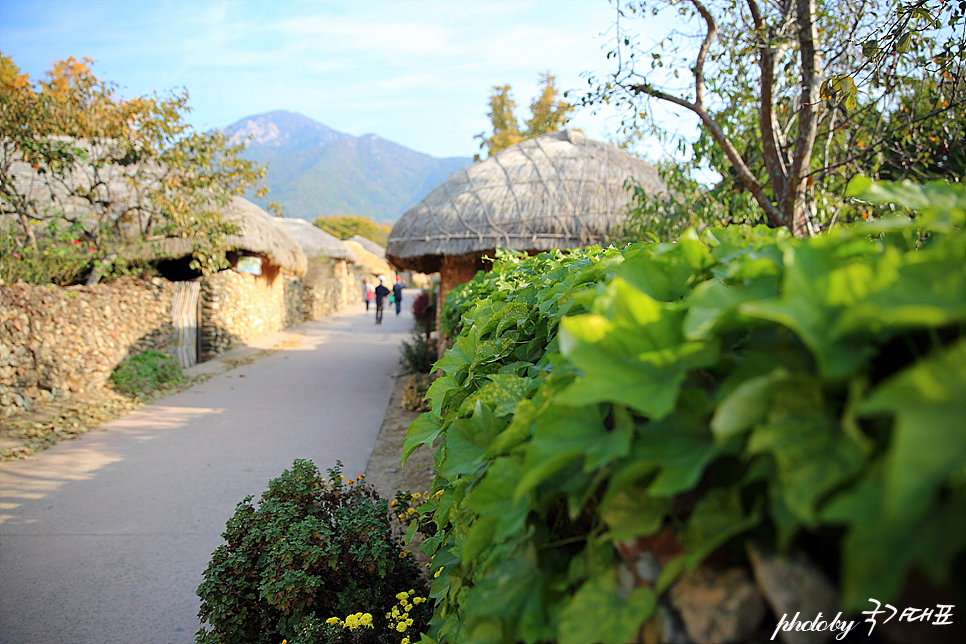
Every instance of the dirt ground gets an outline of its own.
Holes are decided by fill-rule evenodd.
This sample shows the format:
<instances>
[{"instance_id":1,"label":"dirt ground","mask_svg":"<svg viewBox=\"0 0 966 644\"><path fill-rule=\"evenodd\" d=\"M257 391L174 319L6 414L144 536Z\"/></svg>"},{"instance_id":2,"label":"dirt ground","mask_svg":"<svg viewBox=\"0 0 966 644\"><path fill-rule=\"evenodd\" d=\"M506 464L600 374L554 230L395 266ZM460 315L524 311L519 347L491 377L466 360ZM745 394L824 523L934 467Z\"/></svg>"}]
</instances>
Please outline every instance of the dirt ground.
<instances>
[{"instance_id":1,"label":"dirt ground","mask_svg":"<svg viewBox=\"0 0 966 644\"><path fill-rule=\"evenodd\" d=\"M434 476L433 452L424 447L419 449L410 456L404 467L400 465L403 443L409 426L420 414L401 407L402 394L408 375L396 376L394 388L377 440L366 469L366 482L372 485L383 498L392 500L397 490L415 493L425 493L430 489Z\"/></svg>"}]
</instances>

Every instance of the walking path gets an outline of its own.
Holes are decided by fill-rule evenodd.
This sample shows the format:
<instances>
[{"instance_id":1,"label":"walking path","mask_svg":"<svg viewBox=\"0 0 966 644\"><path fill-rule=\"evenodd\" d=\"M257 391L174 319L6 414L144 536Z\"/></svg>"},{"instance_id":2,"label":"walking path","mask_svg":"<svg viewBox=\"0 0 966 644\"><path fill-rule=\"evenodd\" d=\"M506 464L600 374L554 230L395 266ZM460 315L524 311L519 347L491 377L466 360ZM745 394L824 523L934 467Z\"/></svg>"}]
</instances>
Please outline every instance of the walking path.
<instances>
[{"instance_id":1,"label":"walking path","mask_svg":"<svg viewBox=\"0 0 966 644\"><path fill-rule=\"evenodd\" d=\"M406 306L399 318L388 308L383 325L374 325L373 314L359 305L322 320L312 322L257 343L255 348L292 347L215 376L206 382L142 408L76 440L59 444L26 460L0 465L0 644L180 644L194 641L199 603L194 591L235 505L248 495L257 495L296 458L312 459L322 471L341 459L347 476L363 472L379 431L398 368L399 346L414 325ZM212 363L202 363L188 371L212 370Z\"/></svg>"}]
</instances>

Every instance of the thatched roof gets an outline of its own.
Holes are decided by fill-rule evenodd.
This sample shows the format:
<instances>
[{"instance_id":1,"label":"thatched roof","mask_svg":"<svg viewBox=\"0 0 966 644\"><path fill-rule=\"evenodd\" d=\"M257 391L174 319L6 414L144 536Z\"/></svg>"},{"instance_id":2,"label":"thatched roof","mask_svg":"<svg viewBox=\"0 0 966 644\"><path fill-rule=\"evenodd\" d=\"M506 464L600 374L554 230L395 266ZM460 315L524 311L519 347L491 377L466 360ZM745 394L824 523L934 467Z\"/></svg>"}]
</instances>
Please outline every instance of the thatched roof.
<instances>
[{"instance_id":1,"label":"thatched roof","mask_svg":"<svg viewBox=\"0 0 966 644\"><path fill-rule=\"evenodd\" d=\"M665 189L655 168L616 147L590 139L573 129L546 134L507 148L482 162L454 174L401 217L390 233L386 256L394 265L427 273L438 271L442 255L462 255L501 247L518 250L542 250L579 247L598 242L623 218L625 206L631 201L631 193L625 189L625 182L632 179L640 183L647 194L659 194Z\"/></svg>"},{"instance_id":2,"label":"thatched roof","mask_svg":"<svg viewBox=\"0 0 966 644\"><path fill-rule=\"evenodd\" d=\"M41 210L59 211L71 217L93 218L91 201L71 195L72 189L96 186L95 191L102 202L114 205L106 215L106 220L114 220L145 205L147 200L135 186L149 184L162 174L162 168L155 166L122 166L108 164L96 167L79 162L62 180L48 183L41 180L40 175L24 162L14 161L11 171L19 191L36 201ZM265 254L275 265L302 276L306 269L306 258L297 241L281 227L274 224L275 218L255 204L240 197L234 197L224 212L225 218L239 225L240 233L226 237L227 248ZM128 257L145 260L163 257L182 257L192 253L194 244L190 238L166 238L161 240L148 242L137 250L123 253ZM91 153L99 152L101 147L107 147L111 143L104 143L94 146L82 141L72 141L74 145L84 147ZM129 224L136 230L140 230L140 223ZM139 181L131 182L134 176L140 177Z\"/></svg>"},{"instance_id":3,"label":"thatched roof","mask_svg":"<svg viewBox=\"0 0 966 644\"><path fill-rule=\"evenodd\" d=\"M357 261L357 266L361 267L364 272L373 276L384 275L389 279L391 275L392 270L386 261L378 257L364 248L359 243L349 240L342 242L355 254Z\"/></svg>"},{"instance_id":4,"label":"thatched roof","mask_svg":"<svg viewBox=\"0 0 966 644\"><path fill-rule=\"evenodd\" d=\"M241 250L264 255L274 264L299 276L304 275L307 267L307 260L297 240L283 228L275 223L275 218L255 204L241 197L233 197L231 202L224 212L225 220L237 224L241 230L237 233L227 236L225 240L228 249ZM181 257L191 254L194 245L190 238L167 238L162 240L150 242L137 253L136 257L142 259L150 259L158 257Z\"/></svg>"},{"instance_id":5,"label":"thatched roof","mask_svg":"<svg viewBox=\"0 0 966 644\"><path fill-rule=\"evenodd\" d=\"M356 259L352 251L340 240L336 237L303 219L297 218L281 218L277 217L273 219L274 223L283 227L299 244L304 254L308 257L324 257L340 259L355 263Z\"/></svg>"},{"instance_id":6,"label":"thatched roof","mask_svg":"<svg viewBox=\"0 0 966 644\"><path fill-rule=\"evenodd\" d=\"M347 241L352 241L357 243L371 253L384 260L386 259L386 249L382 246L373 241L358 234L349 237Z\"/></svg>"}]
</instances>

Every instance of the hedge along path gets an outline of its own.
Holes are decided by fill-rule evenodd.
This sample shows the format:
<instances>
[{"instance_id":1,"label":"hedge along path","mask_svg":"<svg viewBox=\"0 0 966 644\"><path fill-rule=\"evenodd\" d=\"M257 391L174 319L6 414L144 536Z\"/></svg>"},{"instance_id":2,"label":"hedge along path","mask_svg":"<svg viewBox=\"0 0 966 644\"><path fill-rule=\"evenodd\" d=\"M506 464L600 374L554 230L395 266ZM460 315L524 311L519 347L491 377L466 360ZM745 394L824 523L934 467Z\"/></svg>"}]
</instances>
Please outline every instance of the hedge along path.
<instances>
[{"instance_id":1,"label":"hedge along path","mask_svg":"<svg viewBox=\"0 0 966 644\"><path fill-rule=\"evenodd\" d=\"M966 550L966 478L966 396L966 195L962 186L856 183L851 193L866 201L904 205L898 215L802 240L781 229L734 227L686 233L675 243L545 253L532 258L502 253L492 271L453 291L442 319L458 332L454 345L436 365L443 373L426 394L433 408L410 425L403 455L439 440L433 499L420 510L432 516L440 530L422 546L433 557L435 614L429 636L438 642L479 641L617 644L633 640L675 582L709 557L748 566L744 545L753 539L779 551L818 543L842 559L837 581L843 612L864 610L870 597L893 604L914 570L939 589L949 583L961 594L963 579L950 577L952 562ZM657 573L629 584L617 572L623 560L647 553L656 559Z\"/></svg>"}]
</instances>

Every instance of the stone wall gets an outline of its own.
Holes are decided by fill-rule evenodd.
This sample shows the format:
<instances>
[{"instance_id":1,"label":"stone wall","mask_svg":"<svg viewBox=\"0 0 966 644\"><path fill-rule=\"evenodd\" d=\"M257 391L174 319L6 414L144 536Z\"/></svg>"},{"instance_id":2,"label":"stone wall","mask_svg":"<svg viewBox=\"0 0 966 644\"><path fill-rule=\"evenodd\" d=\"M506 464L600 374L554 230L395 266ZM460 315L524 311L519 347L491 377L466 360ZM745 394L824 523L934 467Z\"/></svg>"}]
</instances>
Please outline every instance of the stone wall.
<instances>
[{"instance_id":1,"label":"stone wall","mask_svg":"<svg viewBox=\"0 0 966 644\"><path fill-rule=\"evenodd\" d=\"M173 283L159 278L146 281L133 278L123 278L100 285L67 287L16 285L0 286L0 418L38 403L103 385L122 359L154 349L174 356L176 344L171 314ZM228 270L202 279L201 360L209 359L254 339L325 316L358 301L359 287L341 260L330 265L327 273L310 285L267 264L260 277Z\"/></svg>"},{"instance_id":2,"label":"stone wall","mask_svg":"<svg viewBox=\"0 0 966 644\"><path fill-rule=\"evenodd\" d=\"M127 277L104 284L71 287L33 286L20 283L0 287L0 417L31 407L35 403L68 396L105 383L116 366L125 358L153 349L173 355L175 343L171 319L172 283L158 278L148 281Z\"/></svg>"},{"instance_id":3,"label":"stone wall","mask_svg":"<svg viewBox=\"0 0 966 644\"><path fill-rule=\"evenodd\" d=\"M285 276L281 274L278 268L264 263L261 276L227 270L203 278L201 287L202 309L202 360L221 354L238 344L242 344L283 329L285 320Z\"/></svg>"}]
</instances>

